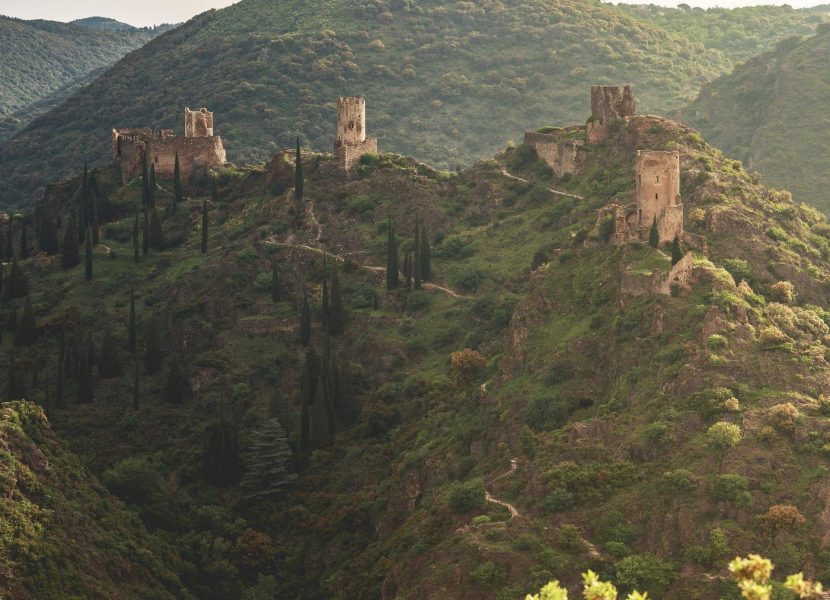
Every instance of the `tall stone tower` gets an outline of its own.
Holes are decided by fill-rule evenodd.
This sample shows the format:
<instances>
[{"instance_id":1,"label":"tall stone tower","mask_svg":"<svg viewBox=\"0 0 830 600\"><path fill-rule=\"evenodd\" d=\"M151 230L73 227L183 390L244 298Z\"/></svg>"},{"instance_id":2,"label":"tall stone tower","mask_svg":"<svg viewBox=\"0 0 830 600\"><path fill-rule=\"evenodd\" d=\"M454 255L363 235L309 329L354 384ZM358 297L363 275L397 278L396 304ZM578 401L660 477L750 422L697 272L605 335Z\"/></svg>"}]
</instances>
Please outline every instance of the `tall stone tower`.
<instances>
[{"instance_id":1,"label":"tall stone tower","mask_svg":"<svg viewBox=\"0 0 830 600\"><path fill-rule=\"evenodd\" d=\"M361 97L340 97L337 101L337 135L334 146L335 152L342 167L346 170L351 170L362 155L377 152L377 139L366 137L366 114L365 99Z\"/></svg>"},{"instance_id":2,"label":"tall stone tower","mask_svg":"<svg viewBox=\"0 0 830 600\"><path fill-rule=\"evenodd\" d=\"M668 241L683 233L683 208L680 195L680 159L678 151L654 151L638 150L637 154L636 175L636 196L639 216L638 220L641 227L650 228L656 217L661 242Z\"/></svg>"},{"instance_id":3,"label":"tall stone tower","mask_svg":"<svg viewBox=\"0 0 830 600\"><path fill-rule=\"evenodd\" d=\"M593 143L606 139L611 125L614 121L634 116L636 108L636 101L631 90L630 86L626 85L622 90L615 86L591 86L591 116L587 125L588 142Z\"/></svg>"},{"instance_id":4,"label":"tall stone tower","mask_svg":"<svg viewBox=\"0 0 830 600\"><path fill-rule=\"evenodd\" d=\"M199 109L191 112L190 108L185 108L185 137L191 138L196 137L211 137L214 135L213 130L213 113L204 108Z\"/></svg>"}]
</instances>

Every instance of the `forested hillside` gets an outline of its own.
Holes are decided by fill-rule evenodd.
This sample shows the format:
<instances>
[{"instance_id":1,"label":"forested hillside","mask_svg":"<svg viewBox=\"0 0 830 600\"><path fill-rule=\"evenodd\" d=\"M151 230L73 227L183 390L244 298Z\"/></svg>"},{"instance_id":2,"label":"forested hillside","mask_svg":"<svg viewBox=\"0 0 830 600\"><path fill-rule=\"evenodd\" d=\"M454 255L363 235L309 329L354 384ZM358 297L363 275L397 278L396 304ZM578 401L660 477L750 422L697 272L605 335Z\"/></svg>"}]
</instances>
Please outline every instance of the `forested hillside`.
<instances>
[{"instance_id":1,"label":"forested hillside","mask_svg":"<svg viewBox=\"0 0 830 600\"><path fill-rule=\"evenodd\" d=\"M121 186L118 172L107 167L53 185L34 215L2 226L6 271L2 348L11 366L0 377L11 397L26 397L47 406L55 430L102 480L182 559L173 566L190 593L199 598L519 598L554 577L575 589L579 572L589 567L625 590L637 588L663 600L739 598L722 565L732 556L763 549L783 572L830 578L822 542L830 533L827 484L830 315L825 309L830 271L830 227L822 215L764 187L688 128L654 117L636 117L593 146L580 174L557 179L530 147L518 146L458 173L442 172L398 155L364 156L355 177L346 177L331 154L304 153L301 176L289 155L265 166L223 169L216 180L183 181L184 197L176 200L174 181ZM685 226L696 248L609 243L611 231L596 209L633 198L635 149L679 150ZM666 293L632 293L629 281L664 275L682 259L689 277Z\"/></svg>"},{"instance_id":2,"label":"forested hillside","mask_svg":"<svg viewBox=\"0 0 830 600\"><path fill-rule=\"evenodd\" d=\"M0 16L0 141L10 137L40 113L32 113L31 106L39 102L46 102L46 109L52 108L67 97L63 90L87 79L90 73L113 64L128 53L144 44L167 28L141 29L132 28L112 30L108 27L93 28L82 24L70 24L39 20L27 21Z\"/></svg>"},{"instance_id":3,"label":"forested hillside","mask_svg":"<svg viewBox=\"0 0 830 600\"><path fill-rule=\"evenodd\" d=\"M230 7L201 15L131 55L62 106L39 119L0 149L0 176L7 184L0 192L0 202L6 206L30 204L44 184L80 168L86 160L97 165L109 160L110 128L120 126L180 127L183 106L206 106L216 113L216 132L224 138L230 160L240 164L265 160L278 148L291 146L297 133L313 149L328 150L332 144L336 96L361 94L367 98L369 132L380 139L381 148L406 154L442 167L452 167L488 156L529 124L582 119L589 85L624 81L636 85L644 112L663 112L680 106L696 94L701 84L727 71L732 63L719 51L709 50L608 6L585 0L524 0L520 2L399 2L343 0L320 2L244 0Z\"/></svg>"},{"instance_id":4,"label":"forested hillside","mask_svg":"<svg viewBox=\"0 0 830 600\"><path fill-rule=\"evenodd\" d=\"M775 50L752 59L729 74L704 87L697 99L682 111L682 119L695 127L732 157L742 160L749 169L760 172L768 183L791 191L797 201L813 204L825 211L830 210L830 175L824 165L823 150L828 145L828 130L825 116L830 88L830 70L824 58L830 50L830 28L822 26L817 35L802 40L795 38L781 42Z\"/></svg>"}]
</instances>

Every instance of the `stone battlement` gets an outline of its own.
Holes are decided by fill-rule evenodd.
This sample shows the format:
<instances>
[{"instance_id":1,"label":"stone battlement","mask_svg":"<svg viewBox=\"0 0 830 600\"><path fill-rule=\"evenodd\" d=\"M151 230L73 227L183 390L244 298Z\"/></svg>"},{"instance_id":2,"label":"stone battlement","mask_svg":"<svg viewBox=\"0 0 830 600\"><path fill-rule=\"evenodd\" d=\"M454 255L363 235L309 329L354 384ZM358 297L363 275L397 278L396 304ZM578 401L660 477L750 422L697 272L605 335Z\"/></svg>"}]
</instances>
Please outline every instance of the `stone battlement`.
<instances>
[{"instance_id":1,"label":"stone battlement","mask_svg":"<svg viewBox=\"0 0 830 600\"><path fill-rule=\"evenodd\" d=\"M112 129L112 163L120 167L124 184L142 174L145 160L153 166L158 177L173 177L176 154L179 158L181 176L186 179L196 171L223 166L226 161L226 154L221 137L213 136L213 114L204 108L195 111L185 108L185 135L181 137L175 135L172 129L162 129L157 134L150 128Z\"/></svg>"}]
</instances>

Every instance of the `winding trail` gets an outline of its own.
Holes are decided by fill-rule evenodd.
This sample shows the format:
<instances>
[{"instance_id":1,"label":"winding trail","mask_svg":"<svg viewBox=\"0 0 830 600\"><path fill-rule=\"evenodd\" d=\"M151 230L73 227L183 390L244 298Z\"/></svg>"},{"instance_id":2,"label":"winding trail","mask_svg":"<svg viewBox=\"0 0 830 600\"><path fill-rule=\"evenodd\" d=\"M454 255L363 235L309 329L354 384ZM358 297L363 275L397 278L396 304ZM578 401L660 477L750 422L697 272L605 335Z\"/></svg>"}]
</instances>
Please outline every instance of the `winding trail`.
<instances>
[{"instance_id":1,"label":"winding trail","mask_svg":"<svg viewBox=\"0 0 830 600\"><path fill-rule=\"evenodd\" d=\"M274 239L266 239L263 243L280 247L295 248L323 255L324 250L320 248L298 243L279 242ZM436 290L444 293L454 298L470 299L473 297L460 294L449 288L436 284L428 282L422 282L422 288L430 290ZM369 271L385 274L386 270L385 267L362 264L358 264L359 267ZM345 262L345 257L325 251L326 255L333 258L339 262ZM353 252L347 254L353 254L364 251Z\"/></svg>"},{"instance_id":2,"label":"winding trail","mask_svg":"<svg viewBox=\"0 0 830 600\"><path fill-rule=\"evenodd\" d=\"M559 195L573 198L581 200L584 200L584 197L578 195L565 192L551 188L546 188L548 192ZM506 177L513 180L518 181L522 183L530 185L531 182L523 178L514 175L510 173L505 169L503 169L501 174Z\"/></svg>"},{"instance_id":3,"label":"winding trail","mask_svg":"<svg viewBox=\"0 0 830 600\"><path fill-rule=\"evenodd\" d=\"M510 469L507 471L489 480L485 487L485 498L487 502L493 503L505 507L510 513L512 519L522 516L519 512L512 504L492 496L487 487L497 481L514 474L518 467L518 459L513 457L510 461Z\"/></svg>"}]
</instances>

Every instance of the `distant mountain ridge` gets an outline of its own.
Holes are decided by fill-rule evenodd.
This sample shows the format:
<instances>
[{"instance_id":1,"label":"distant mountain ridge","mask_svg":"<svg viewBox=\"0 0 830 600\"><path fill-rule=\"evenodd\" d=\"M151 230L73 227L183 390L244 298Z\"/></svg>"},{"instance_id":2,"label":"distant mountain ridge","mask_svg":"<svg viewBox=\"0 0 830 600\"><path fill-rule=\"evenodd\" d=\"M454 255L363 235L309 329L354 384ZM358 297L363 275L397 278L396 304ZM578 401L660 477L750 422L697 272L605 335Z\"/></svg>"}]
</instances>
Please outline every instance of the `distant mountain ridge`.
<instances>
[{"instance_id":1,"label":"distant mountain ridge","mask_svg":"<svg viewBox=\"0 0 830 600\"><path fill-rule=\"evenodd\" d=\"M131 25L109 18L95 16L97 17L89 17L72 21L71 24L84 26L109 31L130 31L139 29Z\"/></svg>"}]
</instances>

